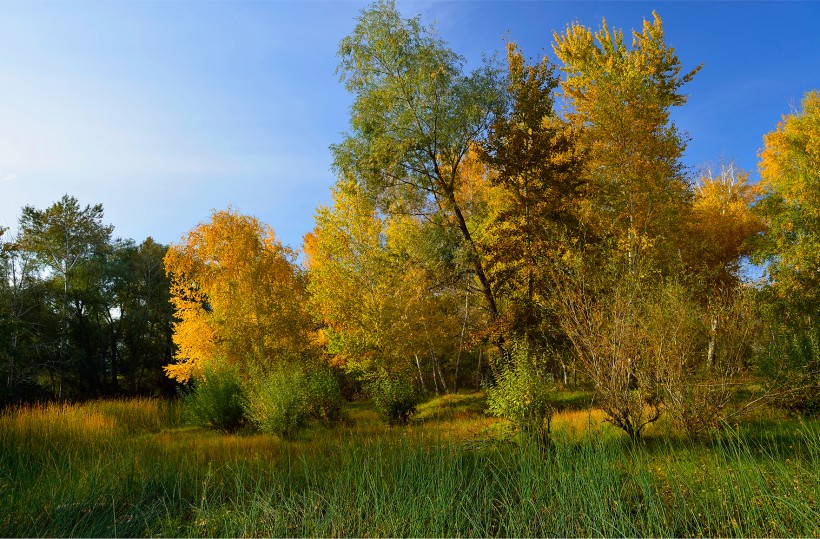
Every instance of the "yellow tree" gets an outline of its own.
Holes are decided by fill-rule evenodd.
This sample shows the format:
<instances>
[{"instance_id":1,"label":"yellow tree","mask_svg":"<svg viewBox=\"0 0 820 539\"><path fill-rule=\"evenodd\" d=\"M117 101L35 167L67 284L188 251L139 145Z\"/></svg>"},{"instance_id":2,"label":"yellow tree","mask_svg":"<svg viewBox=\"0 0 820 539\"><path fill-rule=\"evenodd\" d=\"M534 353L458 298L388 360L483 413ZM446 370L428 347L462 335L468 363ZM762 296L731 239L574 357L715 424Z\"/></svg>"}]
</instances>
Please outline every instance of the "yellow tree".
<instances>
[{"instance_id":1,"label":"yellow tree","mask_svg":"<svg viewBox=\"0 0 820 539\"><path fill-rule=\"evenodd\" d=\"M574 130L555 114L553 96L558 80L546 57L536 64L528 65L515 44L508 44L507 91L511 98L510 110L496 117L486 141L480 146L479 155L494 173L485 175L490 185L485 187L489 209L487 213L486 233L481 236L481 251L486 261L491 282L502 306L501 319L507 321L513 333L530 339L536 334L555 333L555 324L548 320L552 293L549 276L553 260L571 231L575 232L578 212L577 203L581 199L583 162Z\"/></svg>"},{"instance_id":2,"label":"yellow tree","mask_svg":"<svg viewBox=\"0 0 820 539\"><path fill-rule=\"evenodd\" d=\"M711 169L706 169L695 188L691 209L684 225L688 240L681 244L685 264L695 286L705 290L717 287L727 290L738 284L739 278L738 274L741 257L751 254L752 241L758 233L763 231L763 221L753 212L753 206L760 193L760 186L749 183L749 174L730 165L721 165L720 173L714 174Z\"/></svg>"},{"instance_id":3,"label":"yellow tree","mask_svg":"<svg viewBox=\"0 0 820 539\"><path fill-rule=\"evenodd\" d=\"M760 171L765 195L758 207L767 227L758 254L760 260L768 263L768 269L777 295L810 315L815 312L820 301L820 91L811 91L803 98L802 109L784 117L775 130L764 136L764 147L760 154Z\"/></svg>"},{"instance_id":4,"label":"yellow tree","mask_svg":"<svg viewBox=\"0 0 820 539\"><path fill-rule=\"evenodd\" d=\"M453 349L459 337L460 316L452 316L460 309L449 302L453 297L442 290L432 291L427 269L420 263L418 251L431 245L420 245L418 221L411 217L386 217L378 213L374 204L356 183L341 181L333 190L334 205L317 209L315 230L305 237L304 249L307 256L308 276L311 309L315 317L323 326L324 340L336 363L349 372L366 380L384 376L396 379L418 377L421 387L448 389L440 368L442 357Z\"/></svg>"},{"instance_id":5,"label":"yellow tree","mask_svg":"<svg viewBox=\"0 0 820 539\"><path fill-rule=\"evenodd\" d=\"M325 327L324 331L330 353L335 356L335 361L351 373L368 374L380 369L390 372L403 369L406 362L400 360L401 354L397 354L394 335L406 333L406 317L402 314L403 294L401 269L386 249L385 236L386 222L377 213L374 205L362 195L357 185L351 182L341 182L333 190L334 206L317 209L315 230L305 237L304 247L309 276L308 285L312 313Z\"/></svg>"},{"instance_id":6,"label":"yellow tree","mask_svg":"<svg viewBox=\"0 0 820 539\"><path fill-rule=\"evenodd\" d=\"M303 278L294 262L295 254L276 240L272 229L255 218L229 210L213 212L210 222L195 226L177 245L171 245L164 259L166 271L171 279L171 301L175 309L174 341L178 347L176 363L165 367L169 377L182 381L200 375L207 364L219 358L236 365L246 372L250 369L264 369L275 362L297 358L309 351L310 320L306 310L306 298Z\"/></svg>"},{"instance_id":7,"label":"yellow tree","mask_svg":"<svg viewBox=\"0 0 820 539\"><path fill-rule=\"evenodd\" d=\"M588 153L587 170L590 192L596 198L590 220L611 246L628 273L637 275L639 268L664 269L674 259L680 234L679 215L688 198L688 188L680 161L686 140L670 119L671 108L685 103L687 97L680 92L682 86L691 80L699 68L686 73L673 49L665 43L661 18L653 12L653 21L644 21L641 31L633 31L630 48L621 30L611 30L604 20L598 33L580 24L570 25L562 35L556 34L553 48L565 75L561 85L564 99L568 107L566 118L580 130Z\"/></svg>"}]
</instances>

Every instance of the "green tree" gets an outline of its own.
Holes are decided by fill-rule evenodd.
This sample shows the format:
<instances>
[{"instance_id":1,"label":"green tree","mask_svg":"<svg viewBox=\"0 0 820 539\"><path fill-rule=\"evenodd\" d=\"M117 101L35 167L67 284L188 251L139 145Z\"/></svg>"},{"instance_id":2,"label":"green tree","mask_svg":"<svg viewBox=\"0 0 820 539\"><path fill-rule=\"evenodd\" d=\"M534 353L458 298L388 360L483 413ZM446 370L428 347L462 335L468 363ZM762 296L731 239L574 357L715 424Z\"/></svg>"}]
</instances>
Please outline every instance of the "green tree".
<instances>
[{"instance_id":1,"label":"green tree","mask_svg":"<svg viewBox=\"0 0 820 539\"><path fill-rule=\"evenodd\" d=\"M172 362L174 351L173 340L173 307L170 301L170 281L165 272L163 262L167 247L157 243L150 237L137 246L131 241L119 242L109 258L109 291L110 313L109 322L111 329L110 369L113 387L117 387L120 375L126 385L120 389L132 394L160 391L171 393L175 387L164 374L164 366Z\"/></svg>"},{"instance_id":2,"label":"green tree","mask_svg":"<svg viewBox=\"0 0 820 539\"><path fill-rule=\"evenodd\" d=\"M338 70L347 89L354 95L349 132L341 143L332 147L335 168L342 178L353 179L362 184L366 192L386 214L436 214L446 217L438 221L459 231L467 256L491 317L498 317L498 308L485 265L476 247L468 215L458 197L461 166L472 145L486 135L494 116L504 105L504 91L496 70L488 65L469 74L462 73L464 60L453 52L430 30L423 27L417 18L404 20L392 1L380 1L363 10L353 33L342 41L339 48L340 64Z\"/></svg>"},{"instance_id":3,"label":"green tree","mask_svg":"<svg viewBox=\"0 0 820 539\"><path fill-rule=\"evenodd\" d=\"M75 301L73 307L70 302L74 287L73 278L83 263L91 260L106 248L113 230L112 226L103 224L103 207L99 204L82 208L76 198L64 195L61 200L42 211L30 206L24 206L20 220L21 243L25 249L33 254L43 266L49 270L56 284L61 287L62 297L59 302L60 332L58 345L59 363L56 367L61 380L58 392L62 397L62 382L70 354L68 349L70 322L82 323L82 302Z\"/></svg>"},{"instance_id":4,"label":"green tree","mask_svg":"<svg viewBox=\"0 0 820 539\"><path fill-rule=\"evenodd\" d=\"M42 290L36 278L37 264L31 254L24 250L15 236L9 233L7 228L0 227L0 376L0 405L8 400L26 398L25 392L36 390L36 374L41 366L35 352L38 339L38 334L32 318L40 313L38 295Z\"/></svg>"}]
</instances>

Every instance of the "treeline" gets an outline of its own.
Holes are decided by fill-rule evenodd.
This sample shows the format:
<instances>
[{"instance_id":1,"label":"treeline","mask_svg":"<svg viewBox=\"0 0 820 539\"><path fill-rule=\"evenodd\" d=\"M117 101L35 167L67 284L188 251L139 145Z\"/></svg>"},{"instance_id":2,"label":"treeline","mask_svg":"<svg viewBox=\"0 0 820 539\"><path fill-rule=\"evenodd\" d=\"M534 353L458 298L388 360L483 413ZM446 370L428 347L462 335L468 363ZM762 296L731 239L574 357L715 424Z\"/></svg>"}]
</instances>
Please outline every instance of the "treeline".
<instances>
[{"instance_id":1,"label":"treeline","mask_svg":"<svg viewBox=\"0 0 820 539\"><path fill-rule=\"evenodd\" d=\"M102 205L82 207L75 198L67 195L47 209L41 210L28 206L23 208L16 234L0 228L0 403L42 399L81 399L106 396L174 394L174 384L165 377L163 368L173 357L173 310L169 302L169 283L162 263L167 249L149 238L138 245L133 241L111 238L113 227L104 223Z\"/></svg>"},{"instance_id":2,"label":"treeline","mask_svg":"<svg viewBox=\"0 0 820 539\"><path fill-rule=\"evenodd\" d=\"M487 387L490 410L526 430L548 431L556 391L569 386L589 387L611 421L634 438L666 412L690 435L705 433L761 403L774 401L804 411L816 411L820 389L820 334L816 325L820 296L820 151L820 94L813 92L765 138L760 157L761 183L749 183L749 174L726 162L694 174L681 163L688 137L670 119L671 110L687 103L683 89L700 68L687 70L666 41L658 15L630 34L603 25L596 31L574 23L552 37L555 59L526 60L514 43L508 44L506 66L492 59L474 71L417 19L403 19L392 2L377 2L363 11L353 32L340 43L338 72L353 97L348 134L332 149L337 180L332 205L317 209L315 229L304 237L304 265L259 220L230 211L216 212L163 255L173 309L174 362L165 369L173 380L196 383L200 397L224 404L226 424L213 417L204 421L226 428L249 420L273 432L291 432L308 417L337 418L339 393L368 393L389 421L406 422L422 394L450 392L467 387ZM102 241L85 243L77 265L32 244L35 211L26 208L21 223L17 264L38 263L35 281L50 291L47 348L26 340L31 360L56 383L86 360L97 369L95 376L71 375L89 391L130 387L137 371L159 386L159 366L169 363L171 318L147 294L141 272L127 269L150 249ZM152 321L126 357L124 321L139 312ZM122 258L123 277L89 269L120 252L133 254ZM763 266L766 279L744 284L740 273L747 260ZM93 317L100 329L98 341L76 332ZM83 289L110 299L76 301ZM151 246L151 260L162 259L161 246ZM200 403L205 416L215 409Z\"/></svg>"}]
</instances>

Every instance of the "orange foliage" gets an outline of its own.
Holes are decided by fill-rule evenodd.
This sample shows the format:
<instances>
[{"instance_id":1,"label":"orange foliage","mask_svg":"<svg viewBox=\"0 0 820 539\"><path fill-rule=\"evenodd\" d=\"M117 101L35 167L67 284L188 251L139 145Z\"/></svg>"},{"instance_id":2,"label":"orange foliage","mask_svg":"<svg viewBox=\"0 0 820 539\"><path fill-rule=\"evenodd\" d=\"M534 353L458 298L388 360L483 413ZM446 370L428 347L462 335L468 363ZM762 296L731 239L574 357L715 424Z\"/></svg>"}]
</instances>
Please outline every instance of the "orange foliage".
<instances>
[{"instance_id":1,"label":"orange foliage","mask_svg":"<svg viewBox=\"0 0 820 539\"><path fill-rule=\"evenodd\" d=\"M303 280L294 262L294 253L275 239L273 230L256 219L230 211L214 211L210 222L198 225L178 244L170 247L165 258L166 271L171 279L171 298L178 321L174 327L174 342L178 345L177 363L165 367L169 377L183 382L200 374L208 362L220 358L244 368L259 367L304 353L308 342L309 319L305 310L305 293Z\"/></svg>"}]
</instances>

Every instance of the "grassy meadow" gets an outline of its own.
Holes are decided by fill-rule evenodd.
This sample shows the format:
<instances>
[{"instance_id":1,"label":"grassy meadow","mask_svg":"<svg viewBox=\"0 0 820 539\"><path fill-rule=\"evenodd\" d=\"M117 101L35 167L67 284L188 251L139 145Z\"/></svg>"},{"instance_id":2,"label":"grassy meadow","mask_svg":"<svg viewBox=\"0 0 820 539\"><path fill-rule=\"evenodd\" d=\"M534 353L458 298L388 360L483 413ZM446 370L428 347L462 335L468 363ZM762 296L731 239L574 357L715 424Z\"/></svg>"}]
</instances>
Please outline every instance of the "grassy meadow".
<instances>
[{"instance_id":1,"label":"grassy meadow","mask_svg":"<svg viewBox=\"0 0 820 539\"><path fill-rule=\"evenodd\" d=\"M0 536L693 536L820 536L820 422L796 419L771 409L708 440L693 442L677 437L670 426L660 421L639 443L630 443L622 433L604 422L602 412L584 407L584 394L569 395L556 419L550 444L540 445L510 434L505 422L485 416L483 393L444 396L423 404L410 427L390 427L382 423L366 402L349 404L345 424L329 429L313 425L291 441L249 432L228 435L184 426L179 403L156 400L103 401L74 405L51 404L7 410L0 415Z\"/></svg>"}]
</instances>

